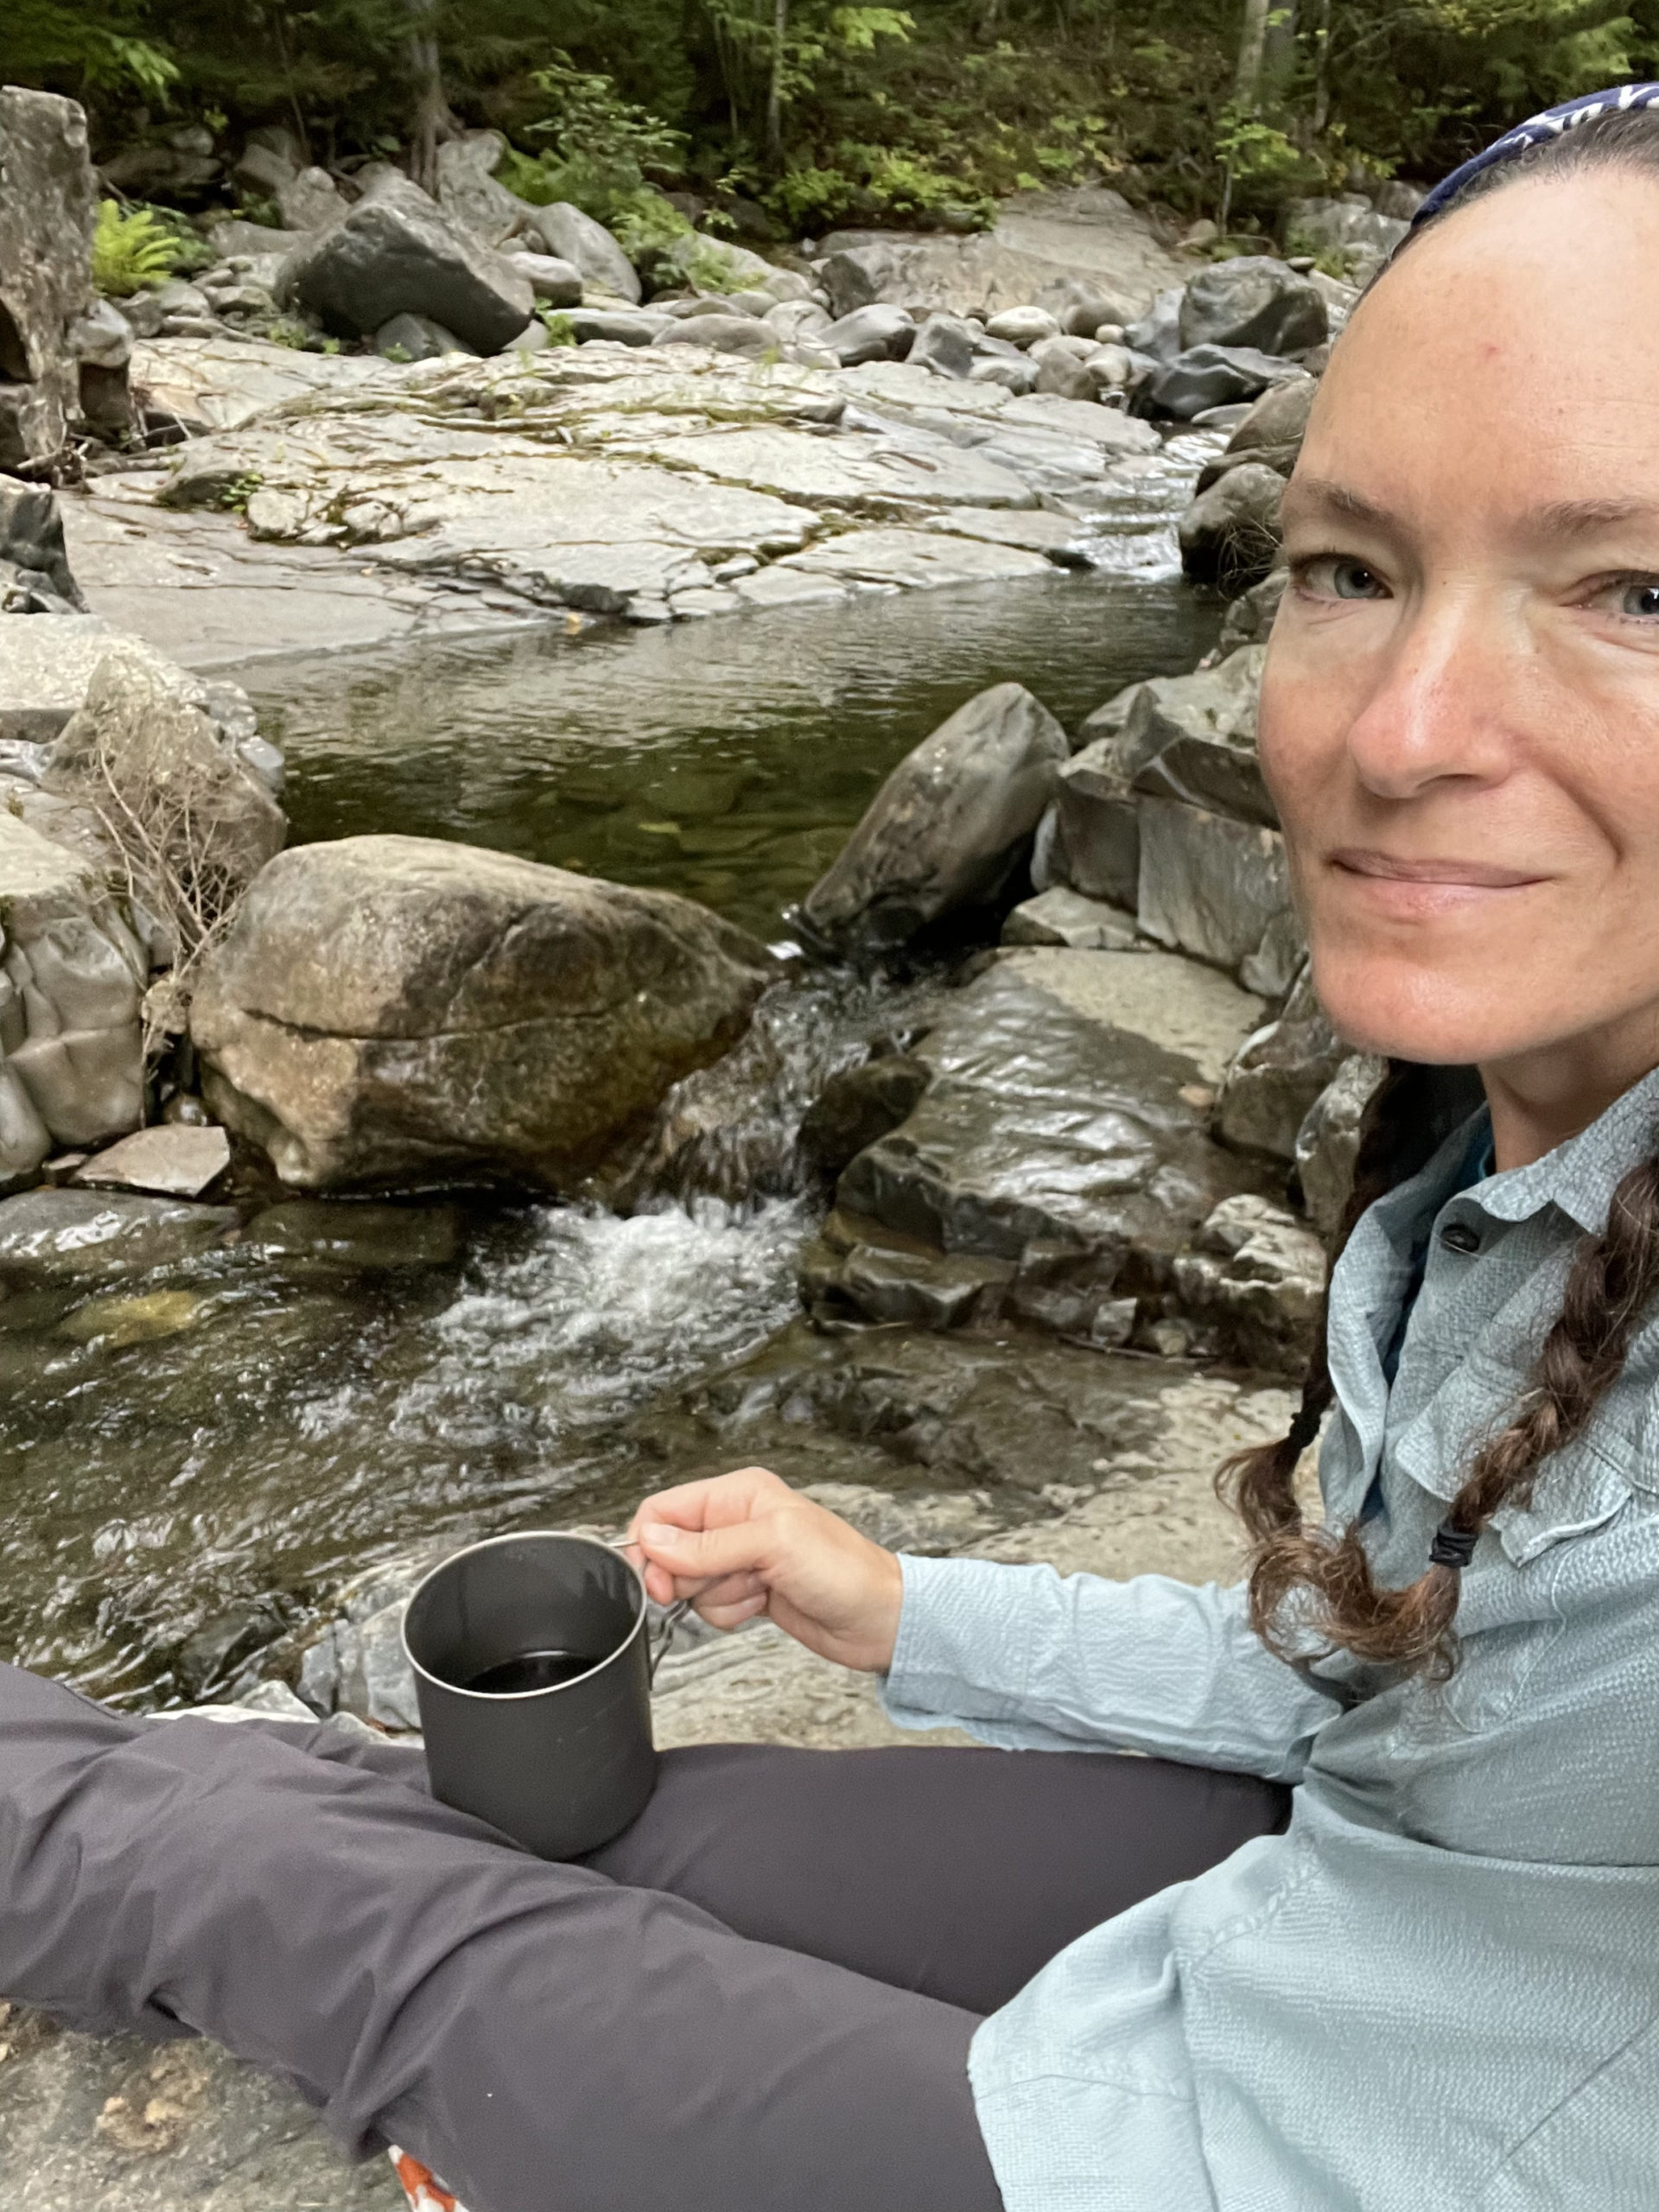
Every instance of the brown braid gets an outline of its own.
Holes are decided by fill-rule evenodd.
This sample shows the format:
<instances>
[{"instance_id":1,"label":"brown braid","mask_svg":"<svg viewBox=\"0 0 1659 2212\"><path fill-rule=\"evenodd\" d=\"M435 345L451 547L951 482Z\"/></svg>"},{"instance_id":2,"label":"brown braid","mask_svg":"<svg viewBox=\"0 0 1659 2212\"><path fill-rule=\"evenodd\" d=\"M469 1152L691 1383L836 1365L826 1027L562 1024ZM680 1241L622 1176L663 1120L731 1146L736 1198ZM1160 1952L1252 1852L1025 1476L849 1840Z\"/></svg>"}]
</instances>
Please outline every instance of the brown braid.
<instances>
[{"instance_id":1,"label":"brown braid","mask_svg":"<svg viewBox=\"0 0 1659 2212\"><path fill-rule=\"evenodd\" d=\"M1306 1524L1294 1489L1296 1467L1332 1402L1323 1315L1297 1414L1283 1440L1235 1454L1217 1472L1217 1488L1233 1499L1254 1543L1248 1578L1252 1623L1268 1645L1287 1659L1305 1656L1309 1634L1325 1649L1345 1649L1361 1658L1443 1680L1457 1663L1452 1627L1459 1594L1459 1567L1436 1562L1404 1588L1379 1588L1356 1524L1338 1536ZM1659 1153L1629 1172L1614 1192L1604 1233L1584 1239L1571 1267L1560 1313L1545 1338L1516 1414L1478 1453L1442 1523L1453 1554L1469 1552L1503 1503L1528 1497L1543 1462L1581 1433L1622 1369L1630 1340L1659 1290ZM1395 1061L1365 1111L1351 1194L1336 1237L1332 1265L1370 1204L1423 1166L1447 1131L1428 1109L1428 1070Z\"/></svg>"}]
</instances>

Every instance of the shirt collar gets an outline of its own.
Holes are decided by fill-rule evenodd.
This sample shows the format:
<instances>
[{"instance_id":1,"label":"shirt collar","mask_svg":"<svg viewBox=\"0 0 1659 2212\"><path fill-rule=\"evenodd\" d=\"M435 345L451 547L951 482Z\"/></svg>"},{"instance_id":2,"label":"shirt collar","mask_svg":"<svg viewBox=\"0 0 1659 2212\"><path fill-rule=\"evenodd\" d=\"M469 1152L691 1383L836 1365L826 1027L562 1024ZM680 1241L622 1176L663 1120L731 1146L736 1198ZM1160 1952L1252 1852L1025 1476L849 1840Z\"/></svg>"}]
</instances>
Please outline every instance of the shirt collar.
<instances>
[{"instance_id":1,"label":"shirt collar","mask_svg":"<svg viewBox=\"0 0 1659 2212\"><path fill-rule=\"evenodd\" d=\"M1513 1224L1526 1219L1552 1203L1586 1234L1599 1236L1605 1229L1612 1194L1624 1177L1659 1145L1659 1068L1625 1090L1592 1125L1530 1164L1495 1175L1481 1184L1474 1196L1480 1207L1491 1217Z\"/></svg>"}]
</instances>

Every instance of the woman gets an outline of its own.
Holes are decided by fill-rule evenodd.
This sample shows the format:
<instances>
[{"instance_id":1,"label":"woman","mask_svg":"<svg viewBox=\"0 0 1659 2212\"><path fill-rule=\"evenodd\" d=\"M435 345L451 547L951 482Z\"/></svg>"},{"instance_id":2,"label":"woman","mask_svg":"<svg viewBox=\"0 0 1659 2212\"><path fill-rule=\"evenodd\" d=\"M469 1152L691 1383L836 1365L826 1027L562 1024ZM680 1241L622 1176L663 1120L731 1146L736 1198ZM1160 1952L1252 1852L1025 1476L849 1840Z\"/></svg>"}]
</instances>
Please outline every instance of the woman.
<instances>
[{"instance_id":1,"label":"woman","mask_svg":"<svg viewBox=\"0 0 1659 2212\"><path fill-rule=\"evenodd\" d=\"M1453 179L1336 347L1284 510L1292 582L1272 639L1260 728L1325 1003L1341 1033L1393 1064L1369 1119L1322 1351L1288 1436L1234 1469L1255 1554L1247 1589L1102 1580L970 1561L895 1559L758 1469L657 1497L633 1530L652 1589L729 1627L762 1610L818 1653L880 1674L898 1718L963 1723L1000 1750L823 1755L754 1749L671 1754L647 1814L581 1867L543 1866L421 1796L410 1753L341 1749L327 1734L124 1721L14 1671L0 1681L0 1987L82 2020L210 2032L302 2083L346 2142L403 2141L484 2212L1107 2212L1651 2207L1659 2200L1659 1480L1648 1433L1659 1408L1659 129L1647 86L1529 129ZM1324 1531L1303 1527L1291 1477L1326 1416Z\"/></svg>"}]
</instances>

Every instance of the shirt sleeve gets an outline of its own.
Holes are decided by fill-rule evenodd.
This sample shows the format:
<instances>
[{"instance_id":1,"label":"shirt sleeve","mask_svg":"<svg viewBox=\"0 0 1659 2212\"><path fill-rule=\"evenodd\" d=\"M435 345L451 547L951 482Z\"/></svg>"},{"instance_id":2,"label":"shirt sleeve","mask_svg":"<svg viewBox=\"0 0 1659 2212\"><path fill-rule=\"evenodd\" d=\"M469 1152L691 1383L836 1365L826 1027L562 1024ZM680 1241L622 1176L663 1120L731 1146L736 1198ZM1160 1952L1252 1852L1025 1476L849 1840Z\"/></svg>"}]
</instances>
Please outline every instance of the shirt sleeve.
<instances>
[{"instance_id":1,"label":"shirt sleeve","mask_svg":"<svg viewBox=\"0 0 1659 2212\"><path fill-rule=\"evenodd\" d=\"M1341 1704L1268 1650L1250 1628L1244 1588L1188 1585L1153 1574L1118 1583L1083 1573L1063 1578L1051 1567L901 1555L905 1593L893 1661L883 1688L887 1714L900 1727L959 1726L988 1743L1019 1749L1132 1751L1293 1783L1301 1777L1314 1733Z\"/></svg>"}]
</instances>

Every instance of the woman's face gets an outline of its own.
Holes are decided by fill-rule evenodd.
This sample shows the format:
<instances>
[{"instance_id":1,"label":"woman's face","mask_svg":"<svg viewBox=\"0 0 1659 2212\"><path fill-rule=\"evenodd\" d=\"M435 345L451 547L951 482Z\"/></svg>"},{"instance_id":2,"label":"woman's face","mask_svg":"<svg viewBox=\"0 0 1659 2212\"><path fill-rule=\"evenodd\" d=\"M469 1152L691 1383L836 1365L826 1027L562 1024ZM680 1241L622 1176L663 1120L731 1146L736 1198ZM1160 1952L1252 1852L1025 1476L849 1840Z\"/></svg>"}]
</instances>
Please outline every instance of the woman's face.
<instances>
[{"instance_id":1,"label":"woman's face","mask_svg":"<svg viewBox=\"0 0 1659 2212\"><path fill-rule=\"evenodd\" d=\"M1339 1033L1361 1047L1421 1062L1620 1066L1620 1084L1659 1061L1659 181L1614 171L1512 186L1425 236L1368 298L1335 351L1282 511L1292 579L1273 633L1261 704L1261 758L1282 819L1320 996Z\"/></svg>"}]
</instances>

